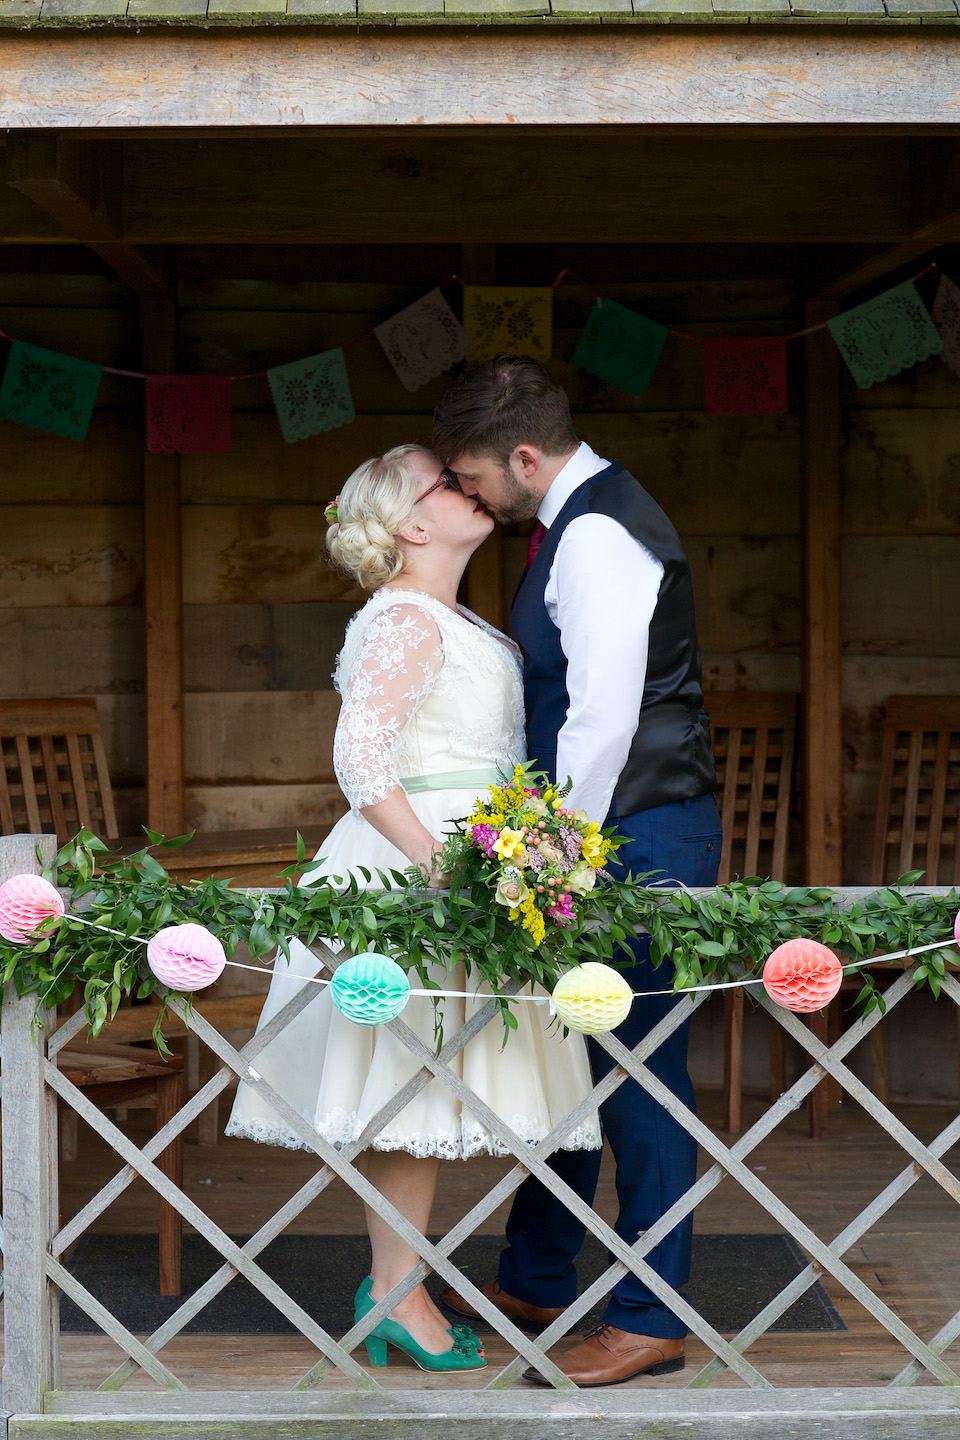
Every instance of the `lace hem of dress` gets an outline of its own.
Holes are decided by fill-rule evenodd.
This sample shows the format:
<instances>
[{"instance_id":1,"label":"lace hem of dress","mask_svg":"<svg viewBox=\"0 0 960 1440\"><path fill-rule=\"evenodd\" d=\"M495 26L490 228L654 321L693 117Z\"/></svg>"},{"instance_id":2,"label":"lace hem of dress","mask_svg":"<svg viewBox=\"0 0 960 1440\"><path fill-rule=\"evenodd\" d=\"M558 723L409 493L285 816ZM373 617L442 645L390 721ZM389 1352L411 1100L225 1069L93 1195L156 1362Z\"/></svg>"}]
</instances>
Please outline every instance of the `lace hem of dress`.
<instances>
[{"instance_id":1,"label":"lace hem of dress","mask_svg":"<svg viewBox=\"0 0 960 1440\"><path fill-rule=\"evenodd\" d=\"M462 1134L404 1135L378 1136L369 1148L386 1152L403 1150L419 1158L468 1159L481 1154L497 1157L508 1157L513 1152L483 1127L471 1127ZM225 1136L246 1139L296 1150L311 1150L311 1146L292 1130L275 1121L256 1119L244 1121L231 1119L225 1129ZM316 1127L318 1134L338 1150L358 1138L363 1128L355 1116L342 1111L332 1111ZM599 1149L602 1142L599 1121L586 1121L568 1136L561 1148L565 1150ZM507 1123L523 1142L530 1145L540 1144L549 1134L549 1128L526 1116L513 1116Z\"/></svg>"}]
</instances>

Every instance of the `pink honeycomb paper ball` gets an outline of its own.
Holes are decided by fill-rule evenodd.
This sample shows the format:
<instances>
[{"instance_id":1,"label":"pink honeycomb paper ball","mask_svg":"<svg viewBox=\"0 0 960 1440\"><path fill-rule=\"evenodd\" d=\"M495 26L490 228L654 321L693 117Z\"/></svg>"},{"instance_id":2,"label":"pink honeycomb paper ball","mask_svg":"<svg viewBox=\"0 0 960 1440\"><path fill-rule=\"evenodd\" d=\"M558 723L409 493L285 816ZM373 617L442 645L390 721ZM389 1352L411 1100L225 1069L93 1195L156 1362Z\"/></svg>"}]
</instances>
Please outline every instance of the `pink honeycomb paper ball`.
<instances>
[{"instance_id":1,"label":"pink honeycomb paper ball","mask_svg":"<svg viewBox=\"0 0 960 1440\"><path fill-rule=\"evenodd\" d=\"M56 888L48 881L39 876L25 874L12 877L0 886L0 936L13 943L29 943L52 933L64 913L64 903ZM45 921L53 922L38 930Z\"/></svg>"},{"instance_id":2,"label":"pink honeycomb paper ball","mask_svg":"<svg viewBox=\"0 0 960 1440\"><path fill-rule=\"evenodd\" d=\"M830 949L809 938L797 938L786 942L775 949L766 960L762 975L764 987L771 998L782 1007L795 1012L813 1012L821 1009L829 1003L839 991L843 975L841 963Z\"/></svg>"},{"instance_id":3,"label":"pink honeycomb paper ball","mask_svg":"<svg viewBox=\"0 0 960 1440\"><path fill-rule=\"evenodd\" d=\"M219 978L226 964L226 956L221 942L205 928L195 923L184 923L164 928L148 942L147 951L148 964L155 977L171 989L184 992L190 992L206 987Z\"/></svg>"},{"instance_id":4,"label":"pink honeycomb paper ball","mask_svg":"<svg viewBox=\"0 0 960 1440\"><path fill-rule=\"evenodd\" d=\"M958 912L955 922L954 929L954 935L956 943L960 948L960 912Z\"/></svg>"}]
</instances>

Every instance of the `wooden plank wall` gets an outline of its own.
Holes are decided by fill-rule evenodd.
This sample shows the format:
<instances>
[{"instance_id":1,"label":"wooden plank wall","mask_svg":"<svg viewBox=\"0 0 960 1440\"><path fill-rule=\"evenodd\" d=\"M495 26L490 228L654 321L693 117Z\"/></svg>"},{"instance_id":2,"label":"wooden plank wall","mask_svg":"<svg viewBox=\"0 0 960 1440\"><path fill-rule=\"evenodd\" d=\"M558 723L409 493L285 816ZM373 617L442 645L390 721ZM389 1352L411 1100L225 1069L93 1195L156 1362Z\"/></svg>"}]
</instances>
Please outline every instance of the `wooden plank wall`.
<instances>
[{"instance_id":1,"label":"wooden plank wall","mask_svg":"<svg viewBox=\"0 0 960 1440\"><path fill-rule=\"evenodd\" d=\"M234 385L234 451L183 460L186 711L188 823L206 829L316 823L339 811L329 752L337 704L329 679L344 627L360 596L318 561L324 505L358 461L404 439L426 440L442 379L411 396L399 385L374 340L347 351L358 417L354 425L290 447L283 442L263 378ZM787 417L717 418L705 415L699 346L671 338L647 396L636 399L571 366L571 355L591 301L584 291L564 285L555 305L555 372L568 388L582 438L633 469L670 513L686 541L695 577L708 688L800 689L800 444L797 393ZM135 382L106 377L88 440L80 445L0 422L0 633L3 695L94 693L100 699L123 828L133 830L143 813L141 389ZM844 382L844 610L848 882L866 881L883 699L889 692L960 690L960 460L957 441L960 380L935 360L865 395ZM180 369L221 373L253 371L350 341L456 269L454 247L403 247L394 266L379 264L364 284L341 278L230 280L215 265L180 281ZM0 258L0 324L9 334L122 367L138 365L136 314L122 286L104 277L3 276ZM791 259L753 279L624 283L589 274L612 297L698 334L762 333L798 323ZM499 283L549 282L559 267L534 247L500 247ZM524 555L523 537L504 539L504 595L507 600ZM792 384L799 385L799 353L794 353Z\"/></svg>"}]
</instances>

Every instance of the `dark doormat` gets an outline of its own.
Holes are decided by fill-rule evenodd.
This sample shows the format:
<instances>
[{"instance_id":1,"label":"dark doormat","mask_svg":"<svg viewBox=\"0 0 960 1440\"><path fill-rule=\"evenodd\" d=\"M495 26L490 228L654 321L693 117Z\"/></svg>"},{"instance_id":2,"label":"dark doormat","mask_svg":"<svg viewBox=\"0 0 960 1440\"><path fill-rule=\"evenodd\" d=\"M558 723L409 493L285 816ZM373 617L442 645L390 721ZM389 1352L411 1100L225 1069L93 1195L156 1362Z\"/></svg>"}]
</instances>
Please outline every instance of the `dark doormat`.
<instances>
[{"instance_id":1,"label":"dark doormat","mask_svg":"<svg viewBox=\"0 0 960 1440\"><path fill-rule=\"evenodd\" d=\"M784 1234L706 1234L695 1236L690 1297L695 1308L719 1333L739 1332L807 1263L792 1237ZM353 1326L353 1293L370 1268L367 1236L339 1235L281 1235L258 1255L258 1263L303 1309L336 1338ZM182 1298L158 1295L158 1249L156 1236L125 1234L88 1234L80 1240L67 1266L80 1282L131 1331L138 1334L153 1332L180 1306ZM183 1334L296 1334L298 1329L242 1277L233 1280L183 1329ZM818 1281L771 1328L775 1331L829 1331L847 1328ZM501 1236L473 1236L454 1253L453 1262L478 1286L495 1275ZM219 1266L218 1255L200 1235L187 1234L183 1243L183 1298L195 1292ZM605 1249L589 1236L577 1261L581 1290L602 1273L608 1264ZM97 1333L97 1325L65 1295L61 1296L61 1328L64 1333ZM601 1318L602 1304L577 1327L580 1333ZM431 1274L427 1285L436 1297L446 1283ZM250 1237L235 1236L239 1245Z\"/></svg>"}]
</instances>

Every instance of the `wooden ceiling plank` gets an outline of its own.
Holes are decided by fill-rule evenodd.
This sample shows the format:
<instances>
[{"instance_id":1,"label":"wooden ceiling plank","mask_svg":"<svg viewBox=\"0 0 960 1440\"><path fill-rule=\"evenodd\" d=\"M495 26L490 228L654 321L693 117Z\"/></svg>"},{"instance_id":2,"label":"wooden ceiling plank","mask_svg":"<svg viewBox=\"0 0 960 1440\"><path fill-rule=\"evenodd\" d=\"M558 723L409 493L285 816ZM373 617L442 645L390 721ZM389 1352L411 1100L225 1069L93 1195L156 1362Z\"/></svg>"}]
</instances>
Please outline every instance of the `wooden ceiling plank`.
<instances>
[{"instance_id":1,"label":"wooden ceiling plank","mask_svg":"<svg viewBox=\"0 0 960 1440\"><path fill-rule=\"evenodd\" d=\"M153 254L122 242L123 141L116 140L89 140L74 134L49 135L39 131L10 134L7 138L7 184L29 199L61 226L66 235L88 247L141 297L161 293L162 286L161 268Z\"/></svg>"},{"instance_id":2,"label":"wooden ceiling plank","mask_svg":"<svg viewBox=\"0 0 960 1440\"><path fill-rule=\"evenodd\" d=\"M960 241L960 141L949 137L910 137L909 144L909 236L889 246L860 247L832 269L810 277L814 294L823 299L842 299L863 287L919 260L943 244Z\"/></svg>"},{"instance_id":3,"label":"wooden ceiling plank","mask_svg":"<svg viewBox=\"0 0 960 1440\"><path fill-rule=\"evenodd\" d=\"M876 143L856 136L838 153L835 143L802 137L762 143L742 134L729 144L721 137L641 136L634 130L615 130L585 140L553 130L502 137L495 144L483 129L458 139L413 130L374 137L236 141L215 137L200 146L192 141L130 141L125 147L125 239L137 244L382 243L387 233L394 243L589 243L601 235L608 244L673 244L692 241L810 243L902 240L909 236L903 200L909 181L907 140Z\"/></svg>"}]
</instances>

